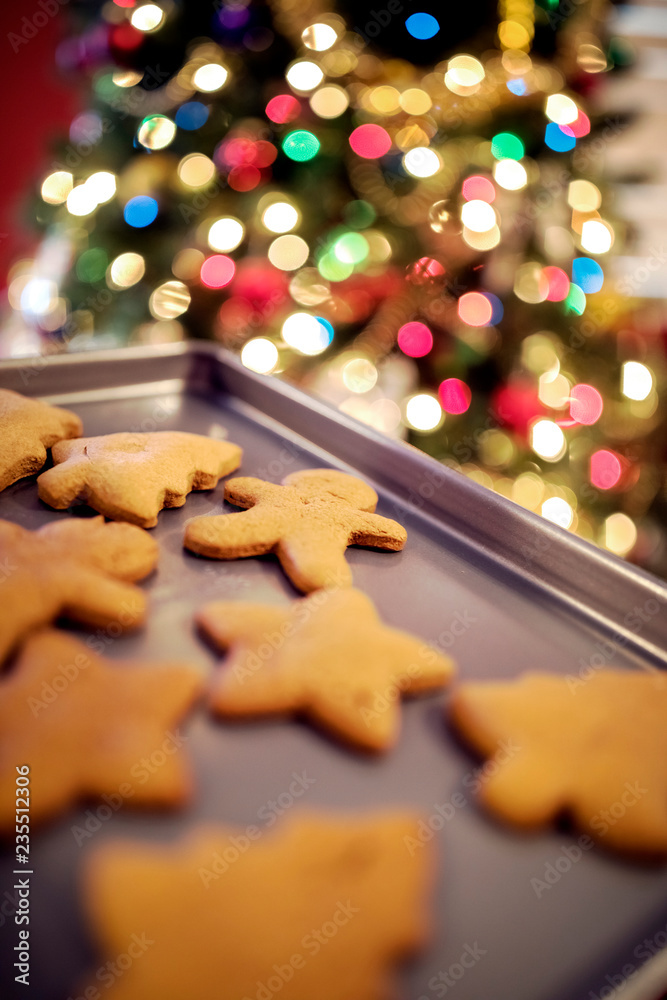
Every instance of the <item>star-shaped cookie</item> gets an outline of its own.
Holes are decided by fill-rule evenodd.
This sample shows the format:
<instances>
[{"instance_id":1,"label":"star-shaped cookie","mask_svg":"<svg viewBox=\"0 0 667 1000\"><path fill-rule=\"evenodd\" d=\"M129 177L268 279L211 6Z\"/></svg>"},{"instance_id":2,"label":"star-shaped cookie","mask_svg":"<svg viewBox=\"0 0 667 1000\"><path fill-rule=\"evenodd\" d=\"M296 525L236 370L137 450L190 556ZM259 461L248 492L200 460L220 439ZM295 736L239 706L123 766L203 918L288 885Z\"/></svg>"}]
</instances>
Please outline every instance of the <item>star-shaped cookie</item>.
<instances>
[{"instance_id":1,"label":"star-shaped cookie","mask_svg":"<svg viewBox=\"0 0 667 1000\"><path fill-rule=\"evenodd\" d=\"M370 598L353 588L336 591L323 590L283 607L234 602L214 602L203 607L195 618L205 634L218 648L229 649L228 659L216 675L209 702L214 712L233 717L294 712L302 712L341 738L367 751L385 751L395 744L400 730L400 694L416 694L444 686L454 672L454 663L417 638L382 623Z\"/></svg>"},{"instance_id":2,"label":"star-shaped cookie","mask_svg":"<svg viewBox=\"0 0 667 1000\"><path fill-rule=\"evenodd\" d=\"M608 847L629 851L667 853L667 674L604 668L585 681L534 672L508 682L463 684L454 691L448 708L453 723L476 750L497 760L497 765L480 787L481 802L491 811L508 822L524 827L539 827L566 810L579 827Z\"/></svg>"},{"instance_id":3,"label":"star-shaped cookie","mask_svg":"<svg viewBox=\"0 0 667 1000\"><path fill-rule=\"evenodd\" d=\"M191 786L190 769L180 748L185 738L176 727L201 690L201 673L196 667L181 663L149 664L106 660L64 632L46 629L27 640L13 669L0 680L0 829L14 828L15 814L16 765L30 766L30 823L45 821L78 801L105 795L119 796L131 804L178 804L188 797Z\"/></svg>"},{"instance_id":4,"label":"star-shaped cookie","mask_svg":"<svg viewBox=\"0 0 667 1000\"><path fill-rule=\"evenodd\" d=\"M396 522L373 513L378 501L376 492L364 482L337 470L313 469L290 474L278 485L250 477L236 477L225 484L225 499L237 506L251 509L244 512L195 518L187 525L184 544L191 551L213 558L229 559L275 553L288 577L299 590L308 592L325 587L352 585L351 573L345 558L345 550L350 544L394 551L402 549L407 537L405 529Z\"/></svg>"},{"instance_id":5,"label":"star-shaped cookie","mask_svg":"<svg viewBox=\"0 0 667 1000\"><path fill-rule=\"evenodd\" d=\"M0 389L0 491L20 479L40 470L46 461L48 448L63 439L78 437L83 431L81 420L71 411L49 405L39 400L27 398L13 391Z\"/></svg>"},{"instance_id":6,"label":"star-shaped cookie","mask_svg":"<svg viewBox=\"0 0 667 1000\"><path fill-rule=\"evenodd\" d=\"M119 433L59 443L52 451L55 466L38 477L39 498L56 509L65 509L79 499L111 519L127 521L145 528L153 528L163 507L181 507L190 491L214 489L221 477L237 469L240 464L242 452L236 444L195 434L173 431L150 433Z\"/></svg>"},{"instance_id":7,"label":"star-shaped cookie","mask_svg":"<svg viewBox=\"0 0 667 1000\"><path fill-rule=\"evenodd\" d=\"M136 959L104 991L109 1000L236 1000L251 998L290 1000L390 1000L396 996L395 965L423 947L429 926L429 899L434 860L431 845L411 854L405 847L406 838L417 837L419 817L399 810L362 817L299 812L253 841L243 828L198 825L185 840L173 844L117 841L97 846L87 859L84 871L84 904L100 949L100 960L114 959L133 942ZM75 995L84 995L85 982Z\"/></svg>"},{"instance_id":8,"label":"star-shaped cookie","mask_svg":"<svg viewBox=\"0 0 667 1000\"><path fill-rule=\"evenodd\" d=\"M0 599L3 605L0 620L0 665L12 649L27 633L64 615L91 626L113 628L114 633L140 625L145 617L146 596L130 583L148 575L156 565L159 550L155 541L139 527L125 524L106 524L101 516L91 518L71 518L51 523L33 532L8 521L0 521Z\"/></svg>"}]
</instances>

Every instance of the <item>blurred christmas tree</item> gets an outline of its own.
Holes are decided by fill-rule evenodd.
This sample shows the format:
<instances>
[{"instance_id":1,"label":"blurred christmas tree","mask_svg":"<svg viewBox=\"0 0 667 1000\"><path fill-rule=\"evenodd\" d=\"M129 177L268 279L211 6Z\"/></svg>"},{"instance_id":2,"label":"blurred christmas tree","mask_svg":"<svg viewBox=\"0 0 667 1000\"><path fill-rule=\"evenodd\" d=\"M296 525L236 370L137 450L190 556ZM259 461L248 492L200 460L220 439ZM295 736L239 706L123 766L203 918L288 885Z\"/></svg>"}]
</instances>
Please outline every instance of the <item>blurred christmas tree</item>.
<instances>
[{"instance_id":1,"label":"blurred christmas tree","mask_svg":"<svg viewBox=\"0 0 667 1000\"><path fill-rule=\"evenodd\" d=\"M603 193L589 176L592 149L614 132L614 122L591 122L583 107L599 76L622 59L604 40L600 3L563 0L502 0L411 12L398 0L325 5L319 0L134 3L74 4L75 33L58 54L63 67L91 77L91 108L77 117L41 188L37 213L47 232L36 260L16 264L9 293L22 322L12 348L69 349L211 337L238 351L247 367L297 380L383 432L405 436L440 460L544 516L652 569L667 575L664 533L666 413L658 395L666 374L664 343L640 326L638 306L603 288L605 257L618 237L602 205Z\"/></svg>"}]
</instances>

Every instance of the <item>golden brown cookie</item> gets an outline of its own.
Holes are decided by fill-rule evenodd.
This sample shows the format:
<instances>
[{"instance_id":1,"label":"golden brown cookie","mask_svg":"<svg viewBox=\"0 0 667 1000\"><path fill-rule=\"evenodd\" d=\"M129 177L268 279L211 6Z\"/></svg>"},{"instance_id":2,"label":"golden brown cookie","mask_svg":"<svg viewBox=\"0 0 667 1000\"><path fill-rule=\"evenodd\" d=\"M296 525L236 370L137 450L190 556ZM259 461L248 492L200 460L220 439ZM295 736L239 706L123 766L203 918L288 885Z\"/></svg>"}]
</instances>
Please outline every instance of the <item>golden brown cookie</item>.
<instances>
[{"instance_id":1,"label":"golden brown cookie","mask_svg":"<svg viewBox=\"0 0 667 1000\"><path fill-rule=\"evenodd\" d=\"M374 490L364 482L339 471L327 469L312 469L290 474L278 485L249 477L234 478L225 484L225 499L237 506L251 509L246 512L194 518L186 527L184 546L196 553L213 558L229 559L275 553L288 577L299 590L308 592L324 587L352 585L351 573L345 558L345 550L350 544L394 551L402 549L407 537L405 529L395 521L373 514L379 498Z\"/></svg>"},{"instance_id":2,"label":"golden brown cookie","mask_svg":"<svg viewBox=\"0 0 667 1000\"><path fill-rule=\"evenodd\" d=\"M279 995L280 1000L391 1000L396 997L395 964L422 948L429 929L429 899L434 859L430 846L410 856L404 838L417 836L419 816L394 810L363 817L305 813L290 816L267 834L255 827L199 826L184 841L168 844L124 841L108 842L93 849L84 869L84 903L98 942L102 961L128 952L133 960L104 992L110 1000L267 1000Z\"/></svg>"},{"instance_id":3,"label":"golden brown cookie","mask_svg":"<svg viewBox=\"0 0 667 1000\"><path fill-rule=\"evenodd\" d=\"M159 513L164 507L181 507L190 491L214 489L221 477L239 468L242 452L238 445L195 434L172 431L150 433L119 433L59 443L53 450L54 467L38 477L39 498L57 509L65 509L79 499L111 519L127 521L145 528L155 527Z\"/></svg>"},{"instance_id":4,"label":"golden brown cookie","mask_svg":"<svg viewBox=\"0 0 667 1000\"><path fill-rule=\"evenodd\" d=\"M667 675L604 668L574 688L567 677L531 672L511 682L463 684L454 691L448 711L456 727L477 751L492 758L497 755L497 768L486 777L479 794L484 805L501 819L522 827L540 827L564 811L570 814L577 825L606 846L627 851L667 852ZM501 763L498 745L512 745L516 750Z\"/></svg>"},{"instance_id":5,"label":"golden brown cookie","mask_svg":"<svg viewBox=\"0 0 667 1000\"><path fill-rule=\"evenodd\" d=\"M140 528L125 524L106 524L100 516L91 518L71 518L51 523L33 532L8 521L0 521L0 599L2 603L0 618L0 665L14 646L30 632L64 615L88 625L114 629L114 633L140 625L145 620L146 596L130 583L148 575L156 565L159 550L155 541Z\"/></svg>"},{"instance_id":6,"label":"golden brown cookie","mask_svg":"<svg viewBox=\"0 0 667 1000\"><path fill-rule=\"evenodd\" d=\"M187 798L193 785L189 767L180 748L187 738L176 728L202 688L201 673L196 667L181 663L150 664L106 660L92 652L87 646L63 632L46 629L27 640L13 669L0 680L0 830L14 829L16 766L30 766L30 823L45 821L78 801L112 795L131 805L178 804Z\"/></svg>"},{"instance_id":7,"label":"golden brown cookie","mask_svg":"<svg viewBox=\"0 0 667 1000\"><path fill-rule=\"evenodd\" d=\"M27 398L10 390L0 389L0 491L20 479L40 470L46 461L48 449L61 440L80 436L83 431L82 423L77 415L68 410L49 405L39 400Z\"/></svg>"},{"instance_id":8,"label":"golden brown cookie","mask_svg":"<svg viewBox=\"0 0 667 1000\"><path fill-rule=\"evenodd\" d=\"M218 648L230 650L227 660L216 675L209 703L216 713L233 717L301 712L348 742L365 750L385 751L395 744L399 735L401 694L412 695L444 686L453 676L454 664L425 643L406 633L383 625L371 600L358 590L344 589L337 591L320 591L285 607L233 602L215 602L202 607L195 620Z\"/></svg>"}]
</instances>

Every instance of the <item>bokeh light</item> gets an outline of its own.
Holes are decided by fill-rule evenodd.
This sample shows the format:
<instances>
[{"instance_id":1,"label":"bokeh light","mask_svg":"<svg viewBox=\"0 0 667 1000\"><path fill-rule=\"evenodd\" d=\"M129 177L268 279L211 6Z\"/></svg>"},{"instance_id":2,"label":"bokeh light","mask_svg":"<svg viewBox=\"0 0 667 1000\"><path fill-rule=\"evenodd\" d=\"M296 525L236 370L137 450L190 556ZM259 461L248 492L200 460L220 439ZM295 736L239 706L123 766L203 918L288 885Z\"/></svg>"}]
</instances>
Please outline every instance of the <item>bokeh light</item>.
<instances>
[{"instance_id":1,"label":"bokeh light","mask_svg":"<svg viewBox=\"0 0 667 1000\"><path fill-rule=\"evenodd\" d=\"M570 281L568 276L564 270L555 266L545 266L542 272L548 283L548 292L546 299L553 302L565 300L569 292L570 286Z\"/></svg>"},{"instance_id":2,"label":"bokeh light","mask_svg":"<svg viewBox=\"0 0 667 1000\"><path fill-rule=\"evenodd\" d=\"M173 319L183 314L189 306L191 298L189 290L183 282L176 280L172 280L164 283L156 288L151 295L149 301L149 309L153 317L157 319Z\"/></svg>"},{"instance_id":3,"label":"bokeh light","mask_svg":"<svg viewBox=\"0 0 667 1000\"><path fill-rule=\"evenodd\" d=\"M201 92L212 93L221 89L227 81L229 75L227 69L219 63L208 63L198 67L193 75L192 80L194 87Z\"/></svg>"},{"instance_id":4,"label":"bokeh light","mask_svg":"<svg viewBox=\"0 0 667 1000\"><path fill-rule=\"evenodd\" d=\"M179 107L175 114L175 121L177 126L186 131L193 131L198 129L204 125L208 119L209 115L209 111L205 104L198 101L193 101L185 103Z\"/></svg>"},{"instance_id":5,"label":"bokeh light","mask_svg":"<svg viewBox=\"0 0 667 1000\"><path fill-rule=\"evenodd\" d=\"M622 464L619 456L614 451L607 449L600 449L591 454L589 466L589 475L591 483L597 488L605 490L614 488L618 483L622 474Z\"/></svg>"},{"instance_id":6,"label":"bokeh light","mask_svg":"<svg viewBox=\"0 0 667 1000\"><path fill-rule=\"evenodd\" d=\"M528 179L527 172L523 164L516 160L508 159L504 159L496 162L493 169L494 178L497 184L506 190L513 191L517 191L526 186Z\"/></svg>"},{"instance_id":7,"label":"bokeh light","mask_svg":"<svg viewBox=\"0 0 667 1000\"><path fill-rule=\"evenodd\" d=\"M566 441L562 430L554 421L547 419L539 419L532 424L530 431L530 440L532 449L543 459L550 462L558 462L566 453Z\"/></svg>"},{"instance_id":8,"label":"bokeh light","mask_svg":"<svg viewBox=\"0 0 667 1000\"><path fill-rule=\"evenodd\" d=\"M608 224L600 220L588 220L583 223L581 235L581 242L582 248L590 253L601 254L608 252L613 244L613 231Z\"/></svg>"},{"instance_id":9,"label":"bokeh light","mask_svg":"<svg viewBox=\"0 0 667 1000\"><path fill-rule=\"evenodd\" d=\"M205 259L201 266L200 274L201 282L207 287L213 289L221 288L227 286L231 281L235 273L235 265L233 260L224 254L214 254Z\"/></svg>"},{"instance_id":10,"label":"bokeh light","mask_svg":"<svg viewBox=\"0 0 667 1000\"><path fill-rule=\"evenodd\" d=\"M568 152L574 149L576 145L576 139L571 131L566 132L567 126L562 127L554 123L550 123L546 126L545 133L545 143L553 152Z\"/></svg>"},{"instance_id":11,"label":"bokeh light","mask_svg":"<svg viewBox=\"0 0 667 1000\"><path fill-rule=\"evenodd\" d=\"M283 94L273 98L267 103L265 111L270 120L278 124L284 124L293 120L299 116L301 109L301 105L298 99L292 95Z\"/></svg>"},{"instance_id":12,"label":"bokeh light","mask_svg":"<svg viewBox=\"0 0 667 1000\"><path fill-rule=\"evenodd\" d=\"M165 18L165 13L162 8L154 4L145 4L136 8L131 15L130 23L137 30L145 33L149 33L157 30L162 24Z\"/></svg>"},{"instance_id":13,"label":"bokeh light","mask_svg":"<svg viewBox=\"0 0 667 1000\"><path fill-rule=\"evenodd\" d=\"M405 420L408 426L417 431L428 432L436 430L442 423L444 415L438 399L430 393L417 393L408 399L405 406Z\"/></svg>"},{"instance_id":14,"label":"bokeh light","mask_svg":"<svg viewBox=\"0 0 667 1000\"><path fill-rule=\"evenodd\" d=\"M558 125L568 125L577 120L578 114L578 108L575 102L570 98L563 94L552 94L547 98L546 105L546 115L550 120Z\"/></svg>"},{"instance_id":15,"label":"bokeh light","mask_svg":"<svg viewBox=\"0 0 667 1000\"><path fill-rule=\"evenodd\" d=\"M286 72L286 79L289 85L295 90L300 93L308 93L312 91L322 83L324 76L322 70L318 64L309 60L298 60L293 63Z\"/></svg>"},{"instance_id":16,"label":"bokeh light","mask_svg":"<svg viewBox=\"0 0 667 1000\"><path fill-rule=\"evenodd\" d=\"M449 378L440 383L438 390L438 396L443 409L446 413L457 415L466 412L469 408L472 396L471 391L467 384L458 378Z\"/></svg>"},{"instance_id":17,"label":"bokeh light","mask_svg":"<svg viewBox=\"0 0 667 1000\"><path fill-rule=\"evenodd\" d=\"M314 158L320 150L320 142L314 134L306 130L296 130L285 137L282 144L282 148L285 154L291 159L296 162L306 162Z\"/></svg>"},{"instance_id":18,"label":"bokeh light","mask_svg":"<svg viewBox=\"0 0 667 1000\"><path fill-rule=\"evenodd\" d=\"M279 201L271 204L265 209L262 215L262 223L267 230L276 233L286 233L293 229L298 223L300 218L299 213L293 205L283 201Z\"/></svg>"},{"instance_id":19,"label":"bokeh light","mask_svg":"<svg viewBox=\"0 0 667 1000\"><path fill-rule=\"evenodd\" d=\"M261 374L269 374L276 369L279 359L279 353L275 343L265 338L258 337L250 340L243 346L241 353L241 360L243 365L251 370Z\"/></svg>"},{"instance_id":20,"label":"bokeh light","mask_svg":"<svg viewBox=\"0 0 667 1000\"><path fill-rule=\"evenodd\" d=\"M216 170L214 162L206 155L199 153L191 153L182 158L178 165L177 171L179 179L184 185L195 189L206 186L213 180Z\"/></svg>"},{"instance_id":21,"label":"bokeh light","mask_svg":"<svg viewBox=\"0 0 667 1000\"><path fill-rule=\"evenodd\" d=\"M433 346L433 336L429 328L424 323L417 321L412 321L401 326L398 331L397 338L397 342L400 349L405 355L415 358L427 355L431 350Z\"/></svg>"},{"instance_id":22,"label":"bokeh light","mask_svg":"<svg viewBox=\"0 0 667 1000\"><path fill-rule=\"evenodd\" d=\"M491 203L495 200L496 194L496 190L492 182L486 177L479 175L468 176L463 183L462 188L463 197L468 201L479 200L485 202ZM503 162L514 162L512 161L500 161Z\"/></svg>"},{"instance_id":23,"label":"bokeh light","mask_svg":"<svg viewBox=\"0 0 667 1000\"><path fill-rule=\"evenodd\" d=\"M544 518L556 524L567 530L572 524L574 519L574 511L564 498L558 497L551 497L544 501L541 507L541 513Z\"/></svg>"},{"instance_id":24,"label":"bokeh light","mask_svg":"<svg viewBox=\"0 0 667 1000\"><path fill-rule=\"evenodd\" d=\"M651 372L644 364L634 361L630 361L623 364L622 369L622 386L621 391L626 398L636 401L641 401L647 398L650 394L653 388L653 377Z\"/></svg>"},{"instance_id":25,"label":"bokeh light","mask_svg":"<svg viewBox=\"0 0 667 1000\"><path fill-rule=\"evenodd\" d=\"M578 257L573 260L572 267L572 280L587 294L592 294L600 291L603 286L604 280L604 273L602 267L595 261L589 258L583 257Z\"/></svg>"},{"instance_id":26,"label":"bokeh light","mask_svg":"<svg viewBox=\"0 0 667 1000\"><path fill-rule=\"evenodd\" d=\"M312 24L303 31L301 37L305 46L315 51L325 51L333 46L337 39L337 34L334 28L329 24L316 22Z\"/></svg>"},{"instance_id":27,"label":"bokeh light","mask_svg":"<svg viewBox=\"0 0 667 1000\"><path fill-rule=\"evenodd\" d=\"M329 84L320 88L313 93L309 100L310 107L315 114L324 119L332 119L340 116L348 108L350 99L346 91L341 87L335 84Z\"/></svg>"},{"instance_id":28,"label":"bokeh light","mask_svg":"<svg viewBox=\"0 0 667 1000\"><path fill-rule=\"evenodd\" d=\"M208 232L207 241L211 249L218 251L231 251L238 247L243 240L245 233L245 229L242 223L238 219L231 217L224 217L215 221L210 227Z\"/></svg>"},{"instance_id":29,"label":"bokeh light","mask_svg":"<svg viewBox=\"0 0 667 1000\"><path fill-rule=\"evenodd\" d=\"M295 312L286 318L282 326L281 332L283 340L291 347L303 355L314 356L324 352L331 342L333 331L329 324L325 325L316 317L306 312Z\"/></svg>"},{"instance_id":30,"label":"bokeh light","mask_svg":"<svg viewBox=\"0 0 667 1000\"><path fill-rule=\"evenodd\" d=\"M630 552L637 542L637 529L632 520L625 514L620 511L611 515L605 520L604 529L604 544L606 548L618 555L625 556Z\"/></svg>"},{"instance_id":31,"label":"bokeh light","mask_svg":"<svg viewBox=\"0 0 667 1000\"><path fill-rule=\"evenodd\" d=\"M484 294L477 292L464 293L459 299L457 308L459 317L462 321L467 324L474 327L484 326L490 323L493 311L492 306L489 300Z\"/></svg>"},{"instance_id":32,"label":"bokeh light","mask_svg":"<svg viewBox=\"0 0 667 1000\"><path fill-rule=\"evenodd\" d=\"M155 114L144 118L137 131L137 141L147 149L154 150L163 149L172 142L176 134L176 124L168 117L159 114Z\"/></svg>"},{"instance_id":33,"label":"bokeh light","mask_svg":"<svg viewBox=\"0 0 667 1000\"><path fill-rule=\"evenodd\" d=\"M410 35L419 40L424 40L432 38L439 32L440 28L439 22L433 15L423 12L418 12L409 16L405 21L405 25Z\"/></svg>"},{"instance_id":34,"label":"bokeh light","mask_svg":"<svg viewBox=\"0 0 667 1000\"><path fill-rule=\"evenodd\" d=\"M367 159L376 159L386 154L391 147L392 141L388 132L380 126L375 124L364 124L354 129L349 138L350 146L357 155Z\"/></svg>"},{"instance_id":35,"label":"bokeh light","mask_svg":"<svg viewBox=\"0 0 667 1000\"><path fill-rule=\"evenodd\" d=\"M442 160L436 151L427 147L419 146L409 150L403 157L403 164L407 172L414 177L421 178L425 178L433 176L441 170L442 166Z\"/></svg>"},{"instance_id":36,"label":"bokeh light","mask_svg":"<svg viewBox=\"0 0 667 1000\"><path fill-rule=\"evenodd\" d=\"M496 213L492 206L486 201L476 199L464 203L461 210L461 219L464 226L473 232L484 233L491 229L496 223Z\"/></svg>"},{"instance_id":37,"label":"bokeh light","mask_svg":"<svg viewBox=\"0 0 667 1000\"><path fill-rule=\"evenodd\" d=\"M520 138L512 133L506 132L502 132L495 135L491 141L491 153L496 160L502 160L506 159L519 160L524 156L525 151L524 146Z\"/></svg>"},{"instance_id":38,"label":"bokeh light","mask_svg":"<svg viewBox=\"0 0 667 1000\"><path fill-rule=\"evenodd\" d=\"M46 177L41 188L41 196L46 203L55 205L64 203L73 188L73 175L67 171L55 171Z\"/></svg>"},{"instance_id":39,"label":"bokeh light","mask_svg":"<svg viewBox=\"0 0 667 1000\"><path fill-rule=\"evenodd\" d=\"M94 194L91 190L87 189L85 183L78 185L71 190L67 197L66 202L68 212L72 215L77 216L85 216L91 214L97 207L97 200Z\"/></svg>"},{"instance_id":40,"label":"bokeh light","mask_svg":"<svg viewBox=\"0 0 667 1000\"><path fill-rule=\"evenodd\" d=\"M599 391L592 386L584 383L580 383L572 387L570 397L570 415L571 419L582 425L591 425L597 422L602 414L604 406L603 399Z\"/></svg>"},{"instance_id":41,"label":"bokeh light","mask_svg":"<svg viewBox=\"0 0 667 1000\"><path fill-rule=\"evenodd\" d=\"M271 263L278 269L288 271L297 269L305 264L310 252L309 247L305 240L295 235L283 235L274 240L270 245L268 251L268 257Z\"/></svg>"},{"instance_id":42,"label":"bokeh light","mask_svg":"<svg viewBox=\"0 0 667 1000\"><path fill-rule=\"evenodd\" d=\"M567 200L569 205L574 209L581 212L585 212L594 211L600 207L601 203L601 191L591 182L586 180L578 179L571 182L568 187L568 193Z\"/></svg>"},{"instance_id":43,"label":"bokeh light","mask_svg":"<svg viewBox=\"0 0 667 1000\"><path fill-rule=\"evenodd\" d=\"M354 358L344 364L341 375L344 384L346 388L355 393L362 394L371 390L375 387L378 377L377 367L367 358Z\"/></svg>"},{"instance_id":44,"label":"bokeh light","mask_svg":"<svg viewBox=\"0 0 667 1000\"><path fill-rule=\"evenodd\" d=\"M141 280L145 272L145 261L141 255L133 252L125 252L116 257L109 267L107 282L111 288L125 289L132 286Z\"/></svg>"},{"instance_id":45,"label":"bokeh light","mask_svg":"<svg viewBox=\"0 0 667 1000\"><path fill-rule=\"evenodd\" d=\"M156 218L158 214L158 204L156 200L149 196L140 195L132 198L126 203L123 212L125 222L129 225L135 228L143 228L151 224Z\"/></svg>"}]
</instances>

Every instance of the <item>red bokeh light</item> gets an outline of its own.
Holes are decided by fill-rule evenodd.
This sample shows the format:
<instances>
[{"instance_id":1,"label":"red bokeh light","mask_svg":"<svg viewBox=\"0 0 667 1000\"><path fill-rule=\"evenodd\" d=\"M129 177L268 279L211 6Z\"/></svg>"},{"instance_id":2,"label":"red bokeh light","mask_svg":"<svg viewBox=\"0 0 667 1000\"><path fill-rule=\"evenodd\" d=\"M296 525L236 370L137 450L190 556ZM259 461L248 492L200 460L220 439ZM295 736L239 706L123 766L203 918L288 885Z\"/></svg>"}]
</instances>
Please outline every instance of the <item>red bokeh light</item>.
<instances>
[{"instance_id":1,"label":"red bokeh light","mask_svg":"<svg viewBox=\"0 0 667 1000\"><path fill-rule=\"evenodd\" d=\"M123 51L131 51L139 47L143 42L145 37L144 33L135 28L129 22L121 25L117 25L113 27L110 33L110 48Z\"/></svg>"},{"instance_id":2,"label":"red bokeh light","mask_svg":"<svg viewBox=\"0 0 667 1000\"><path fill-rule=\"evenodd\" d=\"M478 292L470 292L462 295L458 301L458 314L461 320L468 325L477 327L488 325L491 320L493 312L492 304L486 296Z\"/></svg>"},{"instance_id":3,"label":"red bokeh light","mask_svg":"<svg viewBox=\"0 0 667 1000\"><path fill-rule=\"evenodd\" d=\"M604 405L601 394L592 386L585 384L577 384L572 389L570 395L570 416L575 422L585 425L592 425L598 420L602 413Z\"/></svg>"},{"instance_id":4,"label":"red bokeh light","mask_svg":"<svg viewBox=\"0 0 667 1000\"><path fill-rule=\"evenodd\" d=\"M298 99L290 95L283 94L272 98L267 104L265 110L268 118L274 122L279 124L283 124L292 121L298 117L301 111L301 105Z\"/></svg>"},{"instance_id":5,"label":"red bokeh light","mask_svg":"<svg viewBox=\"0 0 667 1000\"><path fill-rule=\"evenodd\" d=\"M450 414L460 414L466 412L469 407L471 400L471 391L465 382L457 378L450 378L443 381L438 388L438 394L443 410Z\"/></svg>"},{"instance_id":6,"label":"red bokeh light","mask_svg":"<svg viewBox=\"0 0 667 1000\"><path fill-rule=\"evenodd\" d=\"M230 171L227 179L230 188L236 191L242 192L254 189L259 183L261 179L261 174L258 168L253 165L244 165L242 166L236 166Z\"/></svg>"},{"instance_id":7,"label":"red bokeh light","mask_svg":"<svg viewBox=\"0 0 667 1000\"><path fill-rule=\"evenodd\" d=\"M569 123L568 127L572 134L577 138L582 137L590 133L591 126L589 117L584 112L580 110L577 119L573 122Z\"/></svg>"},{"instance_id":8,"label":"red bokeh light","mask_svg":"<svg viewBox=\"0 0 667 1000\"><path fill-rule=\"evenodd\" d=\"M425 356L433 348L433 337L431 331L425 324L418 321L413 321L407 323L400 327L397 338L399 347L403 353L410 357L416 358Z\"/></svg>"},{"instance_id":9,"label":"red bokeh light","mask_svg":"<svg viewBox=\"0 0 667 1000\"><path fill-rule=\"evenodd\" d=\"M495 200L496 194L496 190L492 182L486 177L479 175L474 175L469 177L463 182L462 191L463 196L467 201L472 200L479 200L491 203Z\"/></svg>"},{"instance_id":10,"label":"red bokeh light","mask_svg":"<svg viewBox=\"0 0 667 1000\"><path fill-rule=\"evenodd\" d=\"M369 159L376 159L386 154L391 147L392 143L391 137L385 129L375 124L365 124L354 129L349 138L350 146L357 155Z\"/></svg>"},{"instance_id":11,"label":"red bokeh light","mask_svg":"<svg viewBox=\"0 0 667 1000\"><path fill-rule=\"evenodd\" d=\"M406 270L408 279L414 284L429 284L444 274L445 270L442 264L434 258L427 257L423 257L412 264L408 266Z\"/></svg>"},{"instance_id":12,"label":"red bokeh light","mask_svg":"<svg viewBox=\"0 0 667 1000\"><path fill-rule=\"evenodd\" d=\"M590 482L599 489L611 489L619 483L623 469L620 457L613 451L606 449L601 449L592 454L590 460Z\"/></svg>"},{"instance_id":13,"label":"red bokeh light","mask_svg":"<svg viewBox=\"0 0 667 1000\"><path fill-rule=\"evenodd\" d=\"M202 264L200 272L200 277L203 284L210 288L222 288L229 284L234 276L235 270L235 266L234 262L230 257L221 254L217 254L208 257Z\"/></svg>"},{"instance_id":14,"label":"red bokeh light","mask_svg":"<svg viewBox=\"0 0 667 1000\"><path fill-rule=\"evenodd\" d=\"M546 279L548 283L549 289L547 296L547 301L562 301L566 299L570 289L570 280L565 271L560 268L553 266L548 266L543 268L542 274Z\"/></svg>"},{"instance_id":15,"label":"red bokeh light","mask_svg":"<svg viewBox=\"0 0 667 1000\"><path fill-rule=\"evenodd\" d=\"M274 162L277 156L277 149L272 143L266 140L258 140L255 144L254 165L260 168L268 167Z\"/></svg>"}]
</instances>

